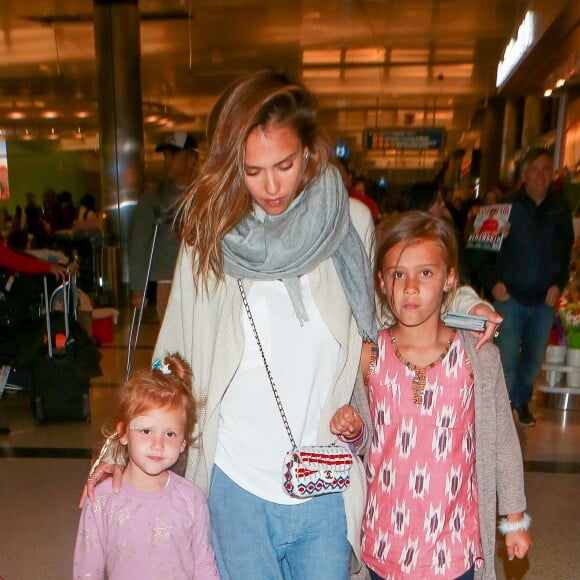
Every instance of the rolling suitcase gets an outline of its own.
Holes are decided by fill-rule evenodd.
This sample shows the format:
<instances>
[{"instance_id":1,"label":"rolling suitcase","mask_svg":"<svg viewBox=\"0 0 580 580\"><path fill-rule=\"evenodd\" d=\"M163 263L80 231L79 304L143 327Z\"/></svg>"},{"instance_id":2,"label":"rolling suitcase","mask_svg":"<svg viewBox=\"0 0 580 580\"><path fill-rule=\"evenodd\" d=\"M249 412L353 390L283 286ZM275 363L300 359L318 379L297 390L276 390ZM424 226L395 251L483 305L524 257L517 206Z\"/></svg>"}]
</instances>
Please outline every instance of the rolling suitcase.
<instances>
[{"instance_id":1,"label":"rolling suitcase","mask_svg":"<svg viewBox=\"0 0 580 580\"><path fill-rule=\"evenodd\" d=\"M64 312L60 314L53 312L48 294L47 281L44 277L44 296L46 315L46 335L43 331L43 343L42 352L32 360L31 373L31 405L33 414L38 424L53 421L90 420L89 389L90 379L84 367L85 363L80 356L77 341L72 337L69 304L70 280L62 284L63 308Z\"/></svg>"}]
</instances>

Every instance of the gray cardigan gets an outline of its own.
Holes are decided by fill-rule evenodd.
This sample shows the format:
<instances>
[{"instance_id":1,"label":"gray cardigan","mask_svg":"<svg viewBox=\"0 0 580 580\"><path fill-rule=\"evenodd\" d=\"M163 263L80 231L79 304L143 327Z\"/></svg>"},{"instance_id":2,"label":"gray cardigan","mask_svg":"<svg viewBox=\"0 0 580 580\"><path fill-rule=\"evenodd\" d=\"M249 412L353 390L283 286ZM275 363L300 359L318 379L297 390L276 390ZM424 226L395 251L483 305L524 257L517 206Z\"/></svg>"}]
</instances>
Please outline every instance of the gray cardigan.
<instances>
[{"instance_id":1,"label":"gray cardigan","mask_svg":"<svg viewBox=\"0 0 580 580\"><path fill-rule=\"evenodd\" d=\"M467 332L461 330L461 338L467 354L472 364L475 381L475 412L476 468L481 539L485 565L483 571L476 572L476 579L492 580L496 578L494 566L496 529L497 514L506 515L526 511L526 501L524 489L523 464L521 450L511 410L502 367L497 346L487 343L476 353L474 337Z\"/></svg>"}]
</instances>

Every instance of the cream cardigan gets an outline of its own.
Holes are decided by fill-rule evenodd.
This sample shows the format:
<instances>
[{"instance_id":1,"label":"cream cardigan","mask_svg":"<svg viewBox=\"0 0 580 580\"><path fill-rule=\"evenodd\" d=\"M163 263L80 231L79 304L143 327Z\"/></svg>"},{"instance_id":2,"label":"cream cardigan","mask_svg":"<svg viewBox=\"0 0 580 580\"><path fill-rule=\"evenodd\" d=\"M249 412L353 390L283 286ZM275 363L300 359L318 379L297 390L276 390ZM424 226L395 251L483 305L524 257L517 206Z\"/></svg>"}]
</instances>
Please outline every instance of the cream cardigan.
<instances>
[{"instance_id":1,"label":"cream cardigan","mask_svg":"<svg viewBox=\"0 0 580 580\"><path fill-rule=\"evenodd\" d=\"M169 302L154 351L154 358L161 358L168 352L179 352L191 365L193 372L193 393L199 404L199 419L195 434L200 438L189 450L186 477L208 493L217 442L220 403L242 358L244 343L242 322L243 306L236 280L226 274L223 282L210 277L207 288L195 289L192 276L192 256L189 248L182 245L177 262ZM330 421L335 411L351 399L359 365L362 340L330 257L308 274L312 294L321 315L340 346L340 360L336 382L330 396L323 407L317 443L323 446L335 440L329 429ZM343 494L348 531L348 539L358 560L360 549L360 526L364 509L366 486L362 464L358 462L351 471L351 487ZM368 253L372 256L374 241L374 227L369 211L363 203L350 199L351 219ZM473 291L464 291L454 306L464 312L481 301ZM245 280L244 286L247 293L252 282Z\"/></svg>"},{"instance_id":2,"label":"cream cardigan","mask_svg":"<svg viewBox=\"0 0 580 580\"><path fill-rule=\"evenodd\" d=\"M169 352L180 352L192 365L194 397L201 405L196 433L200 435L198 442L190 447L185 477L197 483L207 494L216 450L220 403L242 358L244 343L242 321L243 307L236 280L226 275L224 281L209 280L208 289L195 290L192 275L192 257L188 247L182 247L178 259L168 306L153 355L158 358ZM331 418L337 409L350 401L359 365L362 341L331 259L326 259L308 275L313 297L322 317L340 346L340 369L331 395L323 407L318 435L318 444L328 444L335 440L329 428ZM349 540L358 558L360 539L360 529L365 501L365 484L363 467L360 461L351 471L351 485L344 495ZM371 254L374 235L374 226L368 210L361 202L350 201L351 218L367 250ZM244 281L244 285L247 292L252 282Z\"/></svg>"}]
</instances>

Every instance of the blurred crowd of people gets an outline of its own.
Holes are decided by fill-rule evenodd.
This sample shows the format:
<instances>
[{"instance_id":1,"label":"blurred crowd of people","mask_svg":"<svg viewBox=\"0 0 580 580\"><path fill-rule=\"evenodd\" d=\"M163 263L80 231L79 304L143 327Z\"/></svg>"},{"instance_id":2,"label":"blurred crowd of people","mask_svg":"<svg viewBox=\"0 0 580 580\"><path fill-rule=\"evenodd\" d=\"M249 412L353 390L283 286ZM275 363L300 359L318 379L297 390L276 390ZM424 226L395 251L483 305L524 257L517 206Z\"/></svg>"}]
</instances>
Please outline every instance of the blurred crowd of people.
<instances>
[{"instance_id":1,"label":"blurred crowd of people","mask_svg":"<svg viewBox=\"0 0 580 580\"><path fill-rule=\"evenodd\" d=\"M25 249L22 243L24 233L27 237L26 248L35 249L53 247L56 236L61 232L69 232L79 230L100 228L100 220L95 198L92 194L86 194L81 198L78 208L74 204L71 192L65 190L57 194L54 189L48 187L43 191L42 204L38 204L35 193L29 191L26 195L26 203L24 207L17 205L12 216L5 207L0 208L2 213L0 224L2 232L7 242L11 245L10 239L19 240L19 248Z\"/></svg>"}]
</instances>

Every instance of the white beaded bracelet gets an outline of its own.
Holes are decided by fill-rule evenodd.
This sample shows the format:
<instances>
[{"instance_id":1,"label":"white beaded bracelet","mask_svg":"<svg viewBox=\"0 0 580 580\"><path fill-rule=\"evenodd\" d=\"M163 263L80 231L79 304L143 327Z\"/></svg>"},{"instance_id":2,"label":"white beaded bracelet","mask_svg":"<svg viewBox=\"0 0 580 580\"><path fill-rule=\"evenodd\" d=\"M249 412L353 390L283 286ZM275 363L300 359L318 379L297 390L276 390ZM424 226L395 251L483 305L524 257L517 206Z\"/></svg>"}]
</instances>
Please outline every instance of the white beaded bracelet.
<instances>
[{"instance_id":1,"label":"white beaded bracelet","mask_svg":"<svg viewBox=\"0 0 580 580\"><path fill-rule=\"evenodd\" d=\"M526 511L523 516L520 520L514 521L509 521L505 517L500 519L498 526L500 533L505 536L507 533L521 531L527 531L530 527L532 519Z\"/></svg>"}]
</instances>

